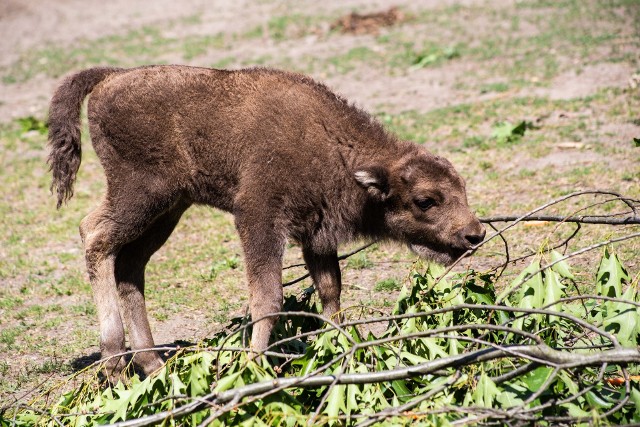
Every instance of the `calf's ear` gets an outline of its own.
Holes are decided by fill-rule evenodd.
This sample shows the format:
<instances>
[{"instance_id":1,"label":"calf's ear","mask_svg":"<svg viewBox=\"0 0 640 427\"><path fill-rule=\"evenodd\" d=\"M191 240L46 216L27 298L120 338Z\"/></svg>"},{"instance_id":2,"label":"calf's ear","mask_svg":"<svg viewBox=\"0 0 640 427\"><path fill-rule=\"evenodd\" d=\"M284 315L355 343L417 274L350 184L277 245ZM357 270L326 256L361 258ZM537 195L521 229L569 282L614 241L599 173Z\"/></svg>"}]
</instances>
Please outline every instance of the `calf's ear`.
<instances>
[{"instance_id":1,"label":"calf's ear","mask_svg":"<svg viewBox=\"0 0 640 427\"><path fill-rule=\"evenodd\" d=\"M387 199L391 193L389 185L388 173L385 168L378 166L370 166L372 167L361 168L355 172L354 176L359 185L366 189L370 196L376 200L383 201Z\"/></svg>"}]
</instances>

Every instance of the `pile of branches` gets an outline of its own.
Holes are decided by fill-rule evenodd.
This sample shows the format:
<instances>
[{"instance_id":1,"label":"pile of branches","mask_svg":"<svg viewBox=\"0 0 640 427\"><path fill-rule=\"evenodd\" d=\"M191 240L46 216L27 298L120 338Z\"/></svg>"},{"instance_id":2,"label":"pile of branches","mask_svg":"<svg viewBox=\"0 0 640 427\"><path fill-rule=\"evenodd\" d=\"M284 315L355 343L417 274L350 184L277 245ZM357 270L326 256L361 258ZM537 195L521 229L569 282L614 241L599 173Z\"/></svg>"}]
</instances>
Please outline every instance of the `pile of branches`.
<instances>
[{"instance_id":1,"label":"pile of branches","mask_svg":"<svg viewBox=\"0 0 640 427\"><path fill-rule=\"evenodd\" d=\"M56 399L55 404L42 403L56 391L52 389L27 405L6 407L0 415L0 425L76 425L114 423L121 426L174 425L464 425L469 424L530 425L542 420L555 426L602 422L617 425L640 422L640 297L637 275L630 274L616 255L613 244L637 243L640 202L609 192L593 191L569 194L520 216L483 218L495 231L476 250L496 239L502 239L504 259L484 271L467 270L459 272L433 265L417 265L390 313L378 312L368 307L352 307L344 311L345 322L322 318L310 288L287 298L277 329L277 340L260 357L251 357L246 345L252 323L246 318L237 318L227 330L195 347L181 348L158 374L144 379L134 376L129 383L108 387L96 380L101 365L95 366L76 377L77 387ZM512 256L506 232L528 220L574 224L569 234L535 252ZM613 224L620 233L603 241L569 251L583 224ZM586 283L571 269L572 258L599 249L601 253L595 278ZM553 205L587 198L590 202L567 217L543 214ZM614 213L581 215L598 207L614 205ZM526 266L517 276L509 276L508 269L525 262ZM494 226L499 222L508 222L502 229Z\"/></svg>"}]
</instances>

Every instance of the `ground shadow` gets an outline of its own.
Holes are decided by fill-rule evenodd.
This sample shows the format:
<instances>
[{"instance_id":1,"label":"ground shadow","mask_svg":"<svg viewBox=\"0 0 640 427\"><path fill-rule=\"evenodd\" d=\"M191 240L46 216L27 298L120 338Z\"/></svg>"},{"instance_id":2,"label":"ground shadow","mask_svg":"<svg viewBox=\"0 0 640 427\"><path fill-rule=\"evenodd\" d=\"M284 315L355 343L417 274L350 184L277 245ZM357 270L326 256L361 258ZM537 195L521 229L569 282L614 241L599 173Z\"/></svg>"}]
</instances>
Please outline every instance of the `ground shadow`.
<instances>
[{"instance_id":1,"label":"ground shadow","mask_svg":"<svg viewBox=\"0 0 640 427\"><path fill-rule=\"evenodd\" d=\"M155 345L155 348L159 349L158 352L161 357L165 362L174 355L182 348L196 345L195 343L183 340L177 340L172 343ZM70 364L72 372L76 373L92 366L102 359L100 352L95 352L88 355L84 355L72 360ZM131 361L132 355L130 354L124 357L128 365ZM143 378L145 377L144 373L141 370L135 369L135 372ZM127 348L128 352L131 349Z\"/></svg>"}]
</instances>

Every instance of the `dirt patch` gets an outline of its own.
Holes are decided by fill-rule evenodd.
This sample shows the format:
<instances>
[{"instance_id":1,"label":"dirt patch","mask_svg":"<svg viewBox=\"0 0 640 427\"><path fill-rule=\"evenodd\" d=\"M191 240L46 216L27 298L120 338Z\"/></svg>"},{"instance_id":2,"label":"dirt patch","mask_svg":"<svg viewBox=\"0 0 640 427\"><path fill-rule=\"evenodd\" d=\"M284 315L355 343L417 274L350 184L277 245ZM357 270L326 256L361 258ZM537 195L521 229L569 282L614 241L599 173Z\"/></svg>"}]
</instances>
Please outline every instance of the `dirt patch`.
<instances>
[{"instance_id":1,"label":"dirt patch","mask_svg":"<svg viewBox=\"0 0 640 427\"><path fill-rule=\"evenodd\" d=\"M150 26L160 28L164 37L182 38L190 36L214 36L221 33L234 42L232 46L190 59L181 54L171 53L157 57L155 62L180 63L202 66L209 66L223 60L231 59L235 66L255 65L255 58L281 57L285 51L293 63L303 63L311 58L322 58L324 49L333 52L364 44L373 46L371 39L361 40L362 34L349 33L344 37L333 37L327 41L315 34L277 46L269 39L234 40L239 36L285 16L302 16L311 14L307 7L297 2L252 2L245 0L236 2L192 0L177 3L166 0L151 3L122 0L107 2L95 0L69 0L36 4L20 0L6 0L0 7L0 68L7 67L24 57L25 53L50 47L69 48L81 41L85 42ZM454 5L463 7L486 4L484 0L446 1L426 0L417 4L408 0L399 0L393 3L399 7L380 13L366 13L389 7L385 2L351 1L328 0L314 7L313 14L329 16L355 10L351 22L356 30L366 32L375 28L384 29L383 25L392 21L399 25L404 12L440 9ZM23 83L0 83L0 123L30 114L44 117L50 96L60 79L39 75ZM411 99L411 104L430 95L436 99L447 96L437 79L426 76L426 80L418 81L418 88L410 77L402 87L402 92L394 96L393 103L403 98ZM361 98L369 97L372 91L364 90L357 81L351 89L347 83L339 85L345 95L360 94L355 100L364 105L372 105ZM428 36L428 30L421 26L411 27L412 33ZM503 0L491 4L506 8L511 2ZM362 70L358 70L364 80L372 77ZM390 87L388 82L381 84L381 89ZM429 108L434 104L428 103L421 110ZM326 21L323 28L328 29L330 21ZM417 97L410 97L415 88ZM317 73L317 77L323 78L322 73ZM402 110L403 101L397 109Z\"/></svg>"},{"instance_id":2,"label":"dirt patch","mask_svg":"<svg viewBox=\"0 0 640 427\"><path fill-rule=\"evenodd\" d=\"M170 344L180 340L197 342L208 336L211 336L211 332L215 330L215 326L206 321L206 317L204 313L200 313L193 311L189 311L177 316L173 316L165 321L158 321L150 319L151 329L152 327L155 343L160 346Z\"/></svg>"},{"instance_id":3,"label":"dirt patch","mask_svg":"<svg viewBox=\"0 0 640 427\"><path fill-rule=\"evenodd\" d=\"M369 111L377 111L381 110L390 113L396 113L412 110L423 112L452 105L469 99L468 91L455 89L455 82L461 76L472 71L474 67L473 63L457 62L444 67L419 69L403 75L393 76L381 70L363 66L344 76L326 78L328 83L338 92Z\"/></svg>"},{"instance_id":4,"label":"dirt patch","mask_svg":"<svg viewBox=\"0 0 640 427\"><path fill-rule=\"evenodd\" d=\"M192 0L177 2L169 0L160 0L152 2L121 0L106 1L92 0L69 0L50 2L30 2L23 0L4 0L0 8L0 25L2 36L0 40L0 65L5 65L16 60L21 51L49 44L67 44L79 39L93 39L159 22L169 22L191 17L198 17L204 21L213 22L231 29L260 18L261 7L246 0L230 2L222 0Z\"/></svg>"},{"instance_id":5,"label":"dirt patch","mask_svg":"<svg viewBox=\"0 0 640 427\"><path fill-rule=\"evenodd\" d=\"M561 74L553 79L549 88L539 88L532 93L537 96L547 96L552 99L557 100L565 100L585 97L596 93L603 88L622 88L628 86L630 77L633 75L633 70L628 64L620 63L600 63L598 64L588 65L582 68L571 70Z\"/></svg>"},{"instance_id":6,"label":"dirt patch","mask_svg":"<svg viewBox=\"0 0 640 427\"><path fill-rule=\"evenodd\" d=\"M396 7L393 7L385 11L365 14L354 12L340 18L330 25L331 30L338 30L343 33L362 34L378 34L381 27L389 27L402 22L405 18L405 14Z\"/></svg>"},{"instance_id":7,"label":"dirt patch","mask_svg":"<svg viewBox=\"0 0 640 427\"><path fill-rule=\"evenodd\" d=\"M534 159L523 158L515 161L510 166L516 169L520 169L525 168L532 171L544 169L546 167L561 168L590 165L596 162L603 162L608 163L605 157L596 153L587 150L567 149L562 148L540 158Z\"/></svg>"}]
</instances>

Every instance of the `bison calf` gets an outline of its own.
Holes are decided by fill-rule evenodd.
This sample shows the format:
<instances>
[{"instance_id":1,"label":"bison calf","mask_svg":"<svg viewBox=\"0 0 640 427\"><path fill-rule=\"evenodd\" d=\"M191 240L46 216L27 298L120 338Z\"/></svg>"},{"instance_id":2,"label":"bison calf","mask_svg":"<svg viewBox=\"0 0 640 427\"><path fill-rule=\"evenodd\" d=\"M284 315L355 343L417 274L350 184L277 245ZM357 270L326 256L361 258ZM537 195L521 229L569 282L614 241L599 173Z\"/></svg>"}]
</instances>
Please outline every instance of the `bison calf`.
<instances>
[{"instance_id":1,"label":"bison calf","mask_svg":"<svg viewBox=\"0 0 640 427\"><path fill-rule=\"evenodd\" d=\"M49 162L59 206L73 195L73 184L81 161L80 114L82 101L89 93L88 116L92 143L106 174L107 188L101 204L81 221L80 230L100 324L100 347L104 358L125 351L124 318L133 351L154 347L145 307L144 270L149 258L164 244L188 206L203 203L233 213L244 251L252 317L255 321L281 310L283 299L281 273L284 245L289 238L302 246L303 255L328 317L340 310L341 278L337 255L338 244L357 239L386 239L405 243L419 255L448 265L484 238L485 230L468 206L464 182L447 160L387 133L377 121L324 86L303 75L261 68L232 71L176 66L152 66L132 69L92 68L66 78L52 97L49 116ZM254 324L251 345L256 352L266 349L275 318L271 317ZM133 359L148 374L164 364L156 351L139 352ZM124 363L112 357L106 368L116 376Z\"/></svg>"}]
</instances>

